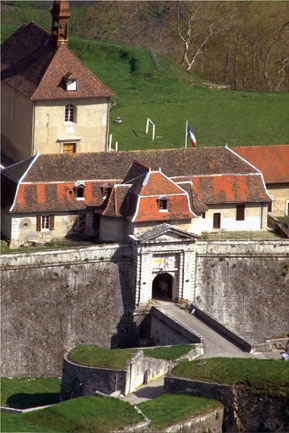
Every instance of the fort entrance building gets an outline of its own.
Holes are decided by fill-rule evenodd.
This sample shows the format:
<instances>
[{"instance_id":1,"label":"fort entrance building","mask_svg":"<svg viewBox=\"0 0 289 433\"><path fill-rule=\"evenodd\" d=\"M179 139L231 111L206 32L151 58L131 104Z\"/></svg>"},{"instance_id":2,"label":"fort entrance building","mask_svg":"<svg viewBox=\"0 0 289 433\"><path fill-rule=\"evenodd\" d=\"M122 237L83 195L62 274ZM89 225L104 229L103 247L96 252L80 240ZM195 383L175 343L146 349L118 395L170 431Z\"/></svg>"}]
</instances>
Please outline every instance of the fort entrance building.
<instances>
[{"instance_id":1,"label":"fort entrance building","mask_svg":"<svg viewBox=\"0 0 289 433\"><path fill-rule=\"evenodd\" d=\"M195 241L199 236L188 232L168 224L164 223L139 235L131 236L134 241L136 260L137 264L136 287L136 296L135 303L137 307L148 303L150 299L162 299L176 301L180 299L193 299L194 295L193 293L194 287Z\"/></svg>"}]
</instances>

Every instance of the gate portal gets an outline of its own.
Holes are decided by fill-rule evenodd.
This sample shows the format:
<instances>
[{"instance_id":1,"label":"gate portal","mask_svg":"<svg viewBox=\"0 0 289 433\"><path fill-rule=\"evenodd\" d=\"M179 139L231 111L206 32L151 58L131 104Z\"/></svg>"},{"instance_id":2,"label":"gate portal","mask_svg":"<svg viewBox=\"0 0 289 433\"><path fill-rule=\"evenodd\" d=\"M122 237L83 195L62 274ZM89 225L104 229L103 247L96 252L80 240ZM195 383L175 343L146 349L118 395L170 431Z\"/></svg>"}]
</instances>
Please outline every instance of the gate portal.
<instances>
[{"instance_id":1,"label":"gate portal","mask_svg":"<svg viewBox=\"0 0 289 433\"><path fill-rule=\"evenodd\" d=\"M154 278L152 286L152 298L157 299L168 299L172 300L173 286L173 277L168 273L160 273Z\"/></svg>"}]
</instances>

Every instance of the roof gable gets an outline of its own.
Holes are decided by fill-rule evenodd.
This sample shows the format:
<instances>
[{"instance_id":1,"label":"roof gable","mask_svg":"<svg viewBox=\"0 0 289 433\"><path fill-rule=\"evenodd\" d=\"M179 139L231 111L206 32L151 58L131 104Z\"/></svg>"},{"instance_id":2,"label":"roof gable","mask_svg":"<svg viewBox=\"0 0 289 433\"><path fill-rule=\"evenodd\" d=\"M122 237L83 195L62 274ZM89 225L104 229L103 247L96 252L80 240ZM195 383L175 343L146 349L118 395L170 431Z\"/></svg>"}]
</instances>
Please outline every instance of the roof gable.
<instances>
[{"instance_id":1,"label":"roof gable","mask_svg":"<svg viewBox=\"0 0 289 433\"><path fill-rule=\"evenodd\" d=\"M187 232L179 228L166 223L158 225L155 227L144 232L130 236L132 239L140 243L157 242L163 242L181 241L188 240L190 241L195 240L200 237L195 234Z\"/></svg>"},{"instance_id":2,"label":"roof gable","mask_svg":"<svg viewBox=\"0 0 289 433\"><path fill-rule=\"evenodd\" d=\"M85 98L107 98L116 94L106 86L73 54L65 43L57 47L50 43L50 34L34 23L30 23L21 27L6 41L2 45L1 60L2 58L2 81L6 83L28 98L35 100L47 100ZM78 79L78 86L76 91L70 92L66 90L64 79L67 74L71 74Z\"/></svg>"}]
</instances>

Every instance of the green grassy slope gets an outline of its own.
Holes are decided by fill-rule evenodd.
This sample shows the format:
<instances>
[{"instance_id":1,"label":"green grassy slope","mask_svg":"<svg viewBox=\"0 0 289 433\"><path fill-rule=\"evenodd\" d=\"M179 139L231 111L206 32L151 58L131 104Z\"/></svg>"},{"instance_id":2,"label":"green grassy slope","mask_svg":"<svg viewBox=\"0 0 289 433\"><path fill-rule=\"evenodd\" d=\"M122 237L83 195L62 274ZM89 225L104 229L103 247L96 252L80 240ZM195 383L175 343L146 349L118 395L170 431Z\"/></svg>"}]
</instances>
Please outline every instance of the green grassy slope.
<instances>
[{"instance_id":1,"label":"green grassy slope","mask_svg":"<svg viewBox=\"0 0 289 433\"><path fill-rule=\"evenodd\" d=\"M289 143L289 97L288 93L244 92L204 87L196 75L186 71L165 56L156 54L156 62L149 51L113 44L107 44L75 38L71 38L69 46L79 57L103 82L117 93L111 111L110 132L113 136L112 143L118 142L119 150L129 150L153 148L176 148L184 146L186 132L185 123L187 119L195 134L198 146L224 146L280 144ZM148 117L156 124L156 139L152 141L152 129L146 134L146 121ZM13 28L2 25L2 40L6 40ZM118 115L123 121L120 125L114 122Z\"/></svg>"},{"instance_id":2,"label":"green grassy slope","mask_svg":"<svg viewBox=\"0 0 289 433\"><path fill-rule=\"evenodd\" d=\"M70 44L71 48L95 74L118 94L114 101L116 105L112 107L110 131L113 136L113 142L118 141L120 150L155 148L168 148L183 147L185 142L185 123L187 119L193 129L199 146L218 146L227 144L231 146L248 145L285 144L289 142L289 95L282 93L250 92L240 92L227 89L220 90L203 87L195 75L186 71L162 55L157 55L157 65L153 60L150 52L139 49L109 44L101 44L74 38ZM156 124L156 139L152 141L151 129L147 136L145 132L147 116ZM123 123L117 125L114 121L117 116L122 117Z\"/></svg>"}]
</instances>

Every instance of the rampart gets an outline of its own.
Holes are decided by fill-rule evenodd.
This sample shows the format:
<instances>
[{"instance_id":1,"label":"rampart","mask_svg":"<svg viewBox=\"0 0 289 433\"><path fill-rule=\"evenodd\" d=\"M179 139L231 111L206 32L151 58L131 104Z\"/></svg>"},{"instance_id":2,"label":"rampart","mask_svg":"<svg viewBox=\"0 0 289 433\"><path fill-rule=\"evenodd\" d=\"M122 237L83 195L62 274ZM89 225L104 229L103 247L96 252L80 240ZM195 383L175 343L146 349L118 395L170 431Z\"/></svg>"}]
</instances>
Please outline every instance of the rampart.
<instances>
[{"instance_id":1,"label":"rampart","mask_svg":"<svg viewBox=\"0 0 289 433\"><path fill-rule=\"evenodd\" d=\"M232 386L175 377L165 377L164 390L166 393L187 394L199 397L214 398L220 401L225 407L223 424L224 430L231 433L246 432L263 432L267 431L274 432L280 431L284 432L289 430L289 399L288 395L272 395L268 392L263 392L259 390L255 392L248 389L242 384Z\"/></svg>"},{"instance_id":2,"label":"rampart","mask_svg":"<svg viewBox=\"0 0 289 433\"><path fill-rule=\"evenodd\" d=\"M288 331L289 279L289 241L262 241L258 242L248 241L198 242L196 252L196 260L194 304L200 309L209 313L223 324L242 335L254 345L272 337L280 337L284 333Z\"/></svg>"},{"instance_id":3,"label":"rampart","mask_svg":"<svg viewBox=\"0 0 289 433\"><path fill-rule=\"evenodd\" d=\"M95 344L105 347L137 347L142 334L143 315L134 316L137 259L133 245L110 244L86 248L5 255L1 256L1 286L2 376L61 376L63 356L72 347L80 343ZM195 279L192 283L192 297L189 301L201 310L207 312L220 322L254 343L263 343L265 339L280 337L288 331L289 277L289 241L251 242L196 242Z\"/></svg>"}]
</instances>

